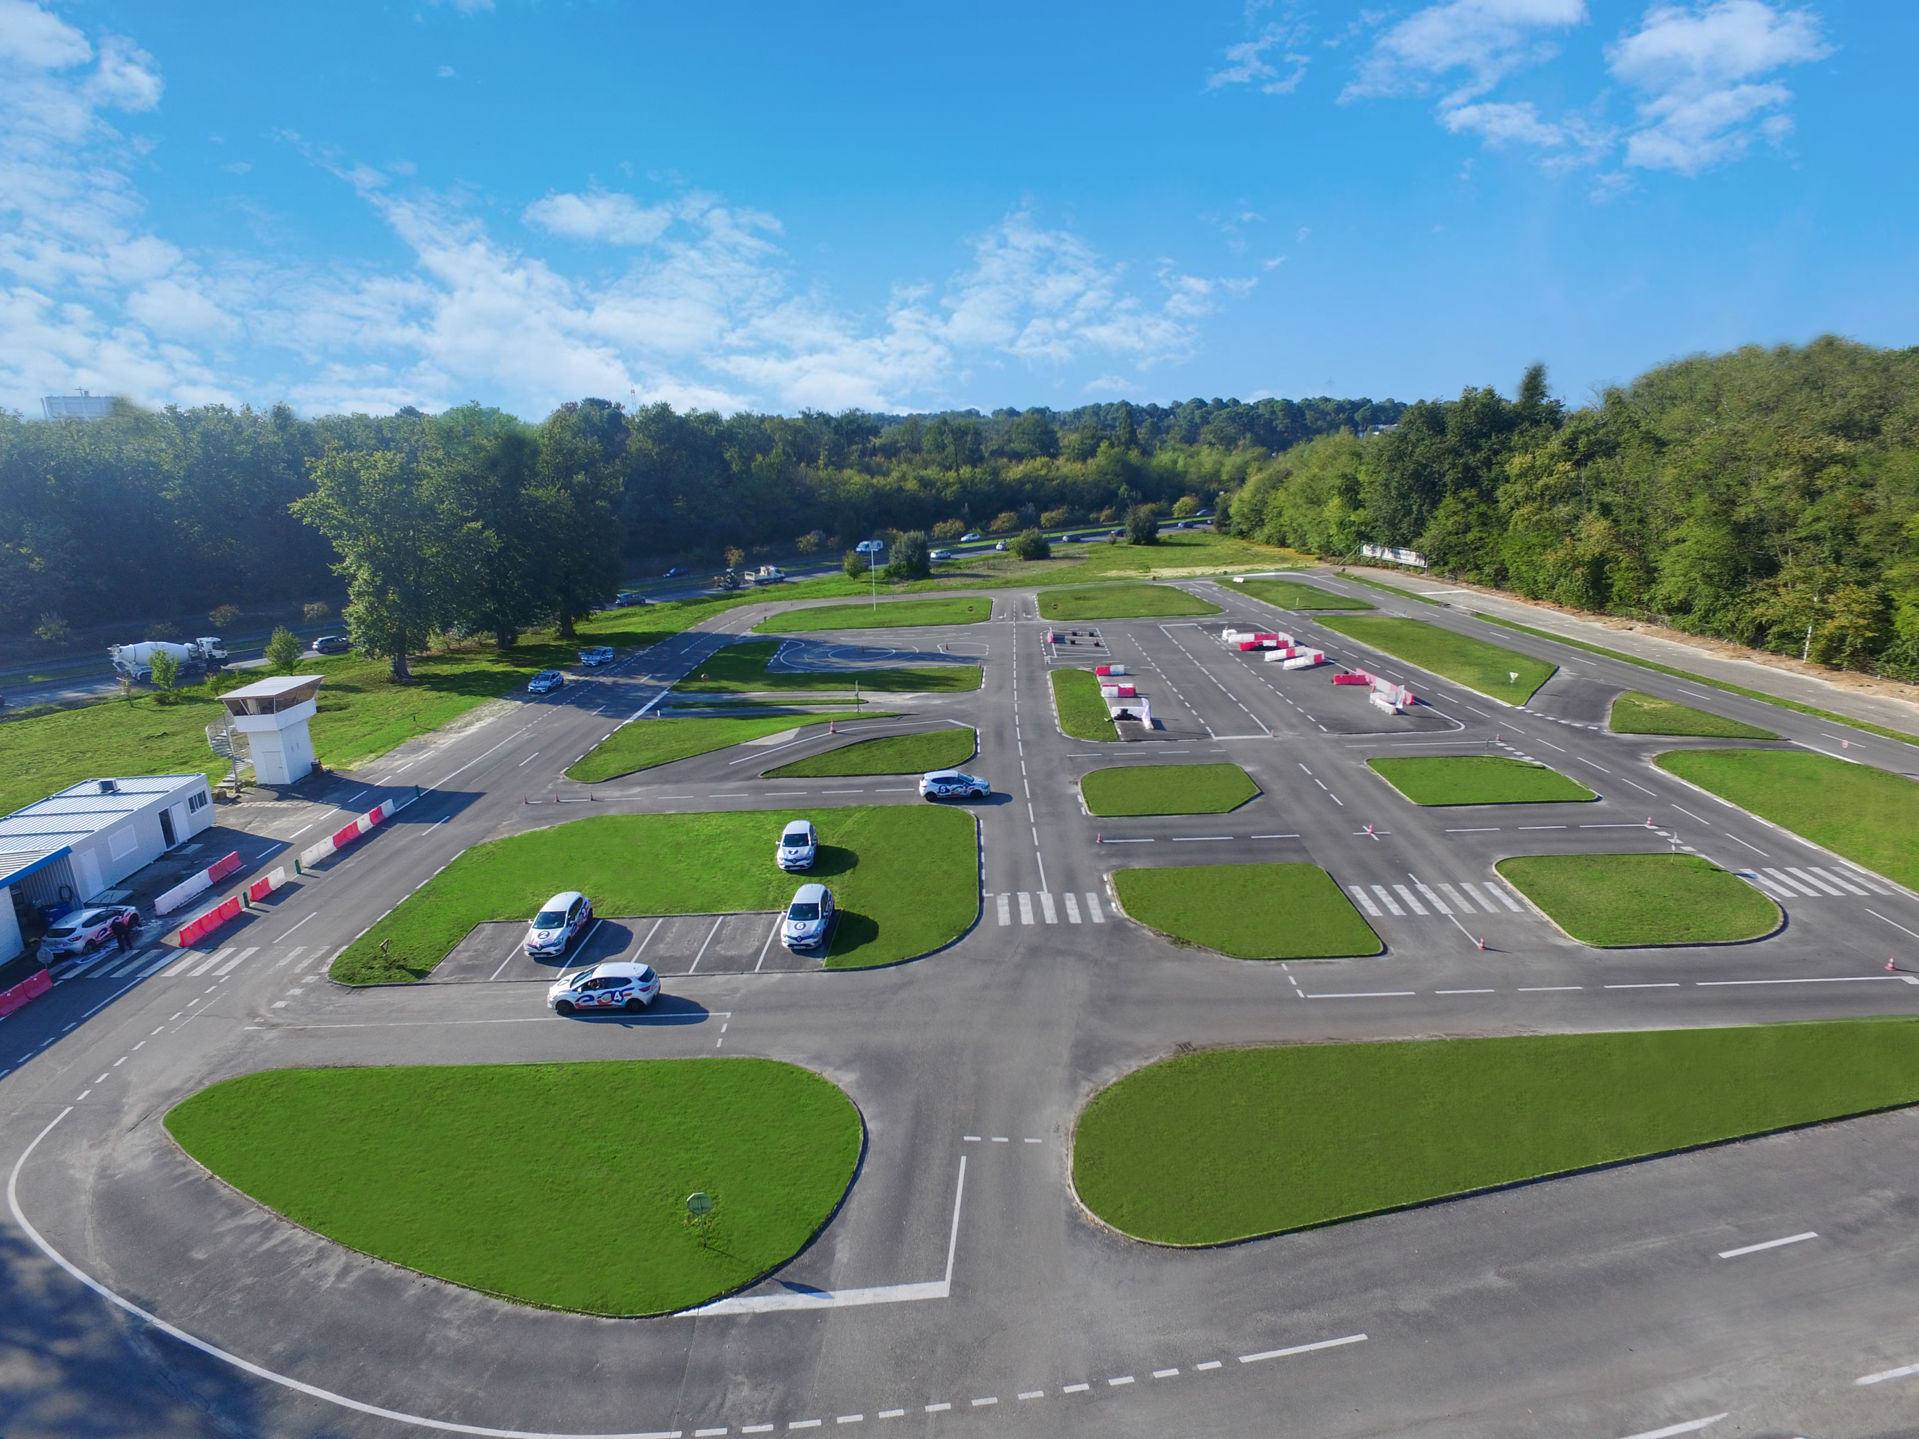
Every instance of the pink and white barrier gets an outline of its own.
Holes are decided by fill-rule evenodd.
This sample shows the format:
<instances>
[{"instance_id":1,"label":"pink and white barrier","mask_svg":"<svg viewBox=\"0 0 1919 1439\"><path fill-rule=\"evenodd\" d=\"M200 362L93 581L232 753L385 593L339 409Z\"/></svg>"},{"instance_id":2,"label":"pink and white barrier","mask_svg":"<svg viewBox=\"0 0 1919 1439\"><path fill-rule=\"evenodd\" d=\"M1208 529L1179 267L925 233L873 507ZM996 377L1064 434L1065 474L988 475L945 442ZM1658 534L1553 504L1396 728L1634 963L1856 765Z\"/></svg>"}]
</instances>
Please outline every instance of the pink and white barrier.
<instances>
[{"instance_id":1,"label":"pink and white barrier","mask_svg":"<svg viewBox=\"0 0 1919 1439\"><path fill-rule=\"evenodd\" d=\"M1335 674L1332 679L1333 685L1362 685L1371 686L1374 677L1364 672L1354 671L1350 672Z\"/></svg>"},{"instance_id":2,"label":"pink and white barrier","mask_svg":"<svg viewBox=\"0 0 1919 1439\"><path fill-rule=\"evenodd\" d=\"M1288 670L1310 668L1325 663L1325 653L1318 651L1299 651L1281 661L1282 668ZM1279 653L1266 656L1270 660L1277 658Z\"/></svg>"},{"instance_id":3,"label":"pink and white barrier","mask_svg":"<svg viewBox=\"0 0 1919 1439\"><path fill-rule=\"evenodd\" d=\"M245 896L248 903L258 902L284 886L288 881L288 874L284 866L276 868L267 875L249 885L245 892Z\"/></svg>"},{"instance_id":4,"label":"pink and white barrier","mask_svg":"<svg viewBox=\"0 0 1919 1439\"><path fill-rule=\"evenodd\" d=\"M389 818L413 799L409 798L403 801L388 800L344 826L328 838L302 852L298 859L298 868L304 869L329 857Z\"/></svg>"},{"instance_id":5,"label":"pink and white barrier","mask_svg":"<svg viewBox=\"0 0 1919 1439\"><path fill-rule=\"evenodd\" d=\"M1093 672L1097 677L1125 676L1128 672L1124 664L1106 664L1095 667Z\"/></svg>"},{"instance_id":6,"label":"pink and white barrier","mask_svg":"<svg viewBox=\"0 0 1919 1439\"><path fill-rule=\"evenodd\" d=\"M241 857L237 851L231 853L161 894L154 902L153 908L155 915L164 915L172 912L219 881L238 871L241 866Z\"/></svg>"},{"instance_id":7,"label":"pink and white barrier","mask_svg":"<svg viewBox=\"0 0 1919 1439\"><path fill-rule=\"evenodd\" d=\"M175 938L176 945L183 948L192 944L239 915L242 910L242 898L238 895L234 895L182 926Z\"/></svg>"},{"instance_id":8,"label":"pink and white barrier","mask_svg":"<svg viewBox=\"0 0 1919 1439\"><path fill-rule=\"evenodd\" d=\"M1132 698L1137 697L1137 690L1134 685L1128 683L1102 685L1100 689L1101 697L1105 699Z\"/></svg>"},{"instance_id":9,"label":"pink and white barrier","mask_svg":"<svg viewBox=\"0 0 1919 1439\"><path fill-rule=\"evenodd\" d=\"M50 972L44 966L25 979L0 992L0 1016L8 1015L51 989L53 984Z\"/></svg>"}]
</instances>

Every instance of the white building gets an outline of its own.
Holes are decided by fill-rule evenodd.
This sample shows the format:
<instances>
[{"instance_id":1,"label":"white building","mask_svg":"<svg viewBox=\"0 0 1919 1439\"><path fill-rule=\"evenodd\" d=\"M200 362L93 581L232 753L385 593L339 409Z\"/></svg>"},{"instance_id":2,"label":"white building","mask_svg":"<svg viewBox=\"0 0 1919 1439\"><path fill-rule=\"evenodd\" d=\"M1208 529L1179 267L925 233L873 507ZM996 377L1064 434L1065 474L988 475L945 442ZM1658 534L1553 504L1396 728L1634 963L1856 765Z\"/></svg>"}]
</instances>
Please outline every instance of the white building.
<instances>
[{"instance_id":1,"label":"white building","mask_svg":"<svg viewBox=\"0 0 1919 1439\"><path fill-rule=\"evenodd\" d=\"M42 398L43 412L48 420L68 418L86 420L106 418L112 414L113 402L111 397L93 395L83 390L76 396L47 396Z\"/></svg>"},{"instance_id":2,"label":"white building","mask_svg":"<svg viewBox=\"0 0 1919 1439\"><path fill-rule=\"evenodd\" d=\"M10 958L23 947L17 912L51 904L82 905L213 824L210 788L204 773L87 780L0 819L0 962Z\"/></svg>"},{"instance_id":3,"label":"white building","mask_svg":"<svg viewBox=\"0 0 1919 1439\"><path fill-rule=\"evenodd\" d=\"M292 675L266 679L226 692L221 698L229 713L231 730L245 735L256 778L260 784L279 787L294 784L311 772L315 760L308 724L317 711L317 692L325 676L317 675Z\"/></svg>"}]
</instances>

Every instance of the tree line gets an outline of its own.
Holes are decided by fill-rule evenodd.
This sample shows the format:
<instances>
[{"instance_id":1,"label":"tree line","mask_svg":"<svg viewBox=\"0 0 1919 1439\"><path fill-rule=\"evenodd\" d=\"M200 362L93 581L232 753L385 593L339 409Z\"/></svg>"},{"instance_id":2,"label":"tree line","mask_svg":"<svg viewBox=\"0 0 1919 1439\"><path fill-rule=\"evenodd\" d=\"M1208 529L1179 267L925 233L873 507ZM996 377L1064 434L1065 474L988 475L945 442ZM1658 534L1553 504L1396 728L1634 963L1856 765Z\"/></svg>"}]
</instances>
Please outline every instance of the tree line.
<instances>
[{"instance_id":1,"label":"tree line","mask_svg":"<svg viewBox=\"0 0 1919 1439\"><path fill-rule=\"evenodd\" d=\"M1678 629L1902 679L1919 680L1919 349L1882 350L1826 336L1806 346L1755 347L1663 365L1573 411L1549 396L1543 367L1528 369L1514 398L1470 387L1457 400L1411 404L1391 431L1364 438L1345 432L1317 437L1255 466L1230 500L1230 528L1244 536L1333 556L1354 556L1364 542L1414 549L1439 573L1582 609L1646 618Z\"/></svg>"}]
</instances>

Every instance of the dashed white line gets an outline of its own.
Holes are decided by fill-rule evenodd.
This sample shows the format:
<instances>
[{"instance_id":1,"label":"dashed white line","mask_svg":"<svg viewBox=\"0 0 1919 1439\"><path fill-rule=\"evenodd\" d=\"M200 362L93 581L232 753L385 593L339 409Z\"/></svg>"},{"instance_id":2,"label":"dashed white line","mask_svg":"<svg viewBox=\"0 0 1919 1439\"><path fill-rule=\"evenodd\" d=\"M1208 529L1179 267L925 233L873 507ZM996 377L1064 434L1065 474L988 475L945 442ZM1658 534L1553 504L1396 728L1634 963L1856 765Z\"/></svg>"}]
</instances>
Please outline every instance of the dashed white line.
<instances>
[{"instance_id":1,"label":"dashed white line","mask_svg":"<svg viewBox=\"0 0 1919 1439\"><path fill-rule=\"evenodd\" d=\"M1728 1417L1726 1413L1719 1414L1677 1424L1651 1431L1645 1431L1624 1437L1624 1439L1674 1439L1678 1436L1698 1432Z\"/></svg>"},{"instance_id":2,"label":"dashed white line","mask_svg":"<svg viewBox=\"0 0 1919 1439\"><path fill-rule=\"evenodd\" d=\"M1084 1383L1075 1384L1063 1386L1062 1392L1069 1394L1088 1392L1090 1388L1090 1384Z\"/></svg>"},{"instance_id":3,"label":"dashed white line","mask_svg":"<svg viewBox=\"0 0 1919 1439\"><path fill-rule=\"evenodd\" d=\"M1808 1241L1819 1237L1816 1231L1808 1231L1794 1235L1719 1252L1717 1257L1721 1259L1730 1259Z\"/></svg>"}]
</instances>

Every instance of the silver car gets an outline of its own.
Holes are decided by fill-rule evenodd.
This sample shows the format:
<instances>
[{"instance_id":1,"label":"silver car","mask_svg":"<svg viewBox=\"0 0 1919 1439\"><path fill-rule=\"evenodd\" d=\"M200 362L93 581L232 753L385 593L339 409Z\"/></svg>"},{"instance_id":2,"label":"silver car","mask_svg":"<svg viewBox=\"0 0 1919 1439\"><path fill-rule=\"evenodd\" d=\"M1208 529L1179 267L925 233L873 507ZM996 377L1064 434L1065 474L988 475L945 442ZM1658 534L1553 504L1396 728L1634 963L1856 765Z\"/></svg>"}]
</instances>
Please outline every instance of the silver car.
<instances>
[{"instance_id":1,"label":"silver car","mask_svg":"<svg viewBox=\"0 0 1919 1439\"><path fill-rule=\"evenodd\" d=\"M990 782L983 778L969 775L957 770L929 772L921 777L919 789L921 797L933 800L958 799L985 799L992 793Z\"/></svg>"},{"instance_id":2,"label":"silver car","mask_svg":"<svg viewBox=\"0 0 1919 1439\"><path fill-rule=\"evenodd\" d=\"M576 936L592 923L594 915L591 901L580 892L570 891L553 895L531 921L524 942L525 951L530 956L563 955Z\"/></svg>"},{"instance_id":3,"label":"silver car","mask_svg":"<svg viewBox=\"0 0 1919 1439\"><path fill-rule=\"evenodd\" d=\"M139 923L138 911L125 905L72 911L56 920L40 941L38 953L42 962L48 964L97 949L112 940L115 920L123 918L135 928Z\"/></svg>"},{"instance_id":4,"label":"silver car","mask_svg":"<svg viewBox=\"0 0 1919 1439\"><path fill-rule=\"evenodd\" d=\"M807 883L797 890L782 923L782 943L791 950L799 951L824 949L835 915L834 899L830 890L818 883Z\"/></svg>"},{"instance_id":5,"label":"silver car","mask_svg":"<svg viewBox=\"0 0 1919 1439\"><path fill-rule=\"evenodd\" d=\"M806 820L795 820L788 824L782 834L776 848L776 862L781 869L787 871L801 871L811 869L816 860L818 845L817 833L811 822Z\"/></svg>"},{"instance_id":6,"label":"silver car","mask_svg":"<svg viewBox=\"0 0 1919 1439\"><path fill-rule=\"evenodd\" d=\"M547 1002L549 1007L562 1016L583 1012L605 1012L616 1008L634 1014L645 1009L660 995L660 981L655 971L645 962L615 960L563 976L548 987Z\"/></svg>"}]
</instances>

